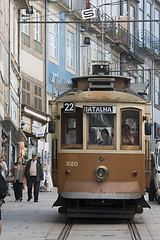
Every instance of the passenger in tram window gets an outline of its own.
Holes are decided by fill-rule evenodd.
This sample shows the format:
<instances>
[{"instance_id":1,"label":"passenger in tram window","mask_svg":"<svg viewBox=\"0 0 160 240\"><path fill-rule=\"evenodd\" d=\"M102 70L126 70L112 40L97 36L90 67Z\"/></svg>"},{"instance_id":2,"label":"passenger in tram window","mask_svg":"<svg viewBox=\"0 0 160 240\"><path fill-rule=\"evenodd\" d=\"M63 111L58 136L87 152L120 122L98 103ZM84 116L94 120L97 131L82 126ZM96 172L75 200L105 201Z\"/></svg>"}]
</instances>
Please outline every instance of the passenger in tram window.
<instances>
[{"instance_id":1,"label":"passenger in tram window","mask_svg":"<svg viewBox=\"0 0 160 240\"><path fill-rule=\"evenodd\" d=\"M97 144L100 145L112 145L113 143L112 142L112 138L109 134L108 130L107 129L103 129L101 132L101 135L99 139L97 140Z\"/></svg>"},{"instance_id":2,"label":"passenger in tram window","mask_svg":"<svg viewBox=\"0 0 160 240\"><path fill-rule=\"evenodd\" d=\"M135 140L133 136L132 136L130 132L130 128L128 124L126 124L122 126L122 145L134 145L135 144Z\"/></svg>"}]
</instances>

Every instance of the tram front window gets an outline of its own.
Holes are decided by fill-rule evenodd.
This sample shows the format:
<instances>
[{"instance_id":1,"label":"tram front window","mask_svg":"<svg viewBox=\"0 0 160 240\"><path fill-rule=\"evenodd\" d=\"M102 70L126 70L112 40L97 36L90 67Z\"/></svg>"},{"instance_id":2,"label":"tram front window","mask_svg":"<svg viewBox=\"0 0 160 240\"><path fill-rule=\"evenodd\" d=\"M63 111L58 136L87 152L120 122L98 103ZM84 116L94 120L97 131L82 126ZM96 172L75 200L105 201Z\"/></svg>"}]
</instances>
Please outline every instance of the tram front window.
<instances>
[{"instance_id":1,"label":"tram front window","mask_svg":"<svg viewBox=\"0 0 160 240\"><path fill-rule=\"evenodd\" d=\"M89 144L92 145L114 145L114 115L112 114L102 114L98 113L100 114L89 114Z\"/></svg>"},{"instance_id":2,"label":"tram front window","mask_svg":"<svg viewBox=\"0 0 160 240\"><path fill-rule=\"evenodd\" d=\"M139 111L133 110L124 110L126 111L122 111L122 119L121 136L121 141L122 145L139 145Z\"/></svg>"},{"instance_id":3,"label":"tram front window","mask_svg":"<svg viewBox=\"0 0 160 240\"><path fill-rule=\"evenodd\" d=\"M62 125L61 133L61 138L62 148L81 148L83 147L82 143L83 139L83 117L82 119L83 113L81 108L76 108L74 113L68 113L64 112L64 107L62 110L61 121L61 127Z\"/></svg>"}]
</instances>

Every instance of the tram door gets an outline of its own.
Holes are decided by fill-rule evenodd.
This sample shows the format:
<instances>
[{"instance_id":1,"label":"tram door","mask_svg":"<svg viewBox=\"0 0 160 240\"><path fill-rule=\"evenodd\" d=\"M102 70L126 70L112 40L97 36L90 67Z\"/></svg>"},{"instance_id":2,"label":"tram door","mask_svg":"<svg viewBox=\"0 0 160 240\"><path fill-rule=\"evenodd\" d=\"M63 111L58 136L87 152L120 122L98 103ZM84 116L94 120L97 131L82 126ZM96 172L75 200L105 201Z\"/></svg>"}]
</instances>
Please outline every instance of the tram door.
<instances>
[{"instance_id":1,"label":"tram door","mask_svg":"<svg viewBox=\"0 0 160 240\"><path fill-rule=\"evenodd\" d=\"M147 138L145 141L145 186L147 190L149 188L150 180L150 171L151 171L150 167L150 163L151 159L149 158L151 158L150 151L150 142Z\"/></svg>"}]
</instances>

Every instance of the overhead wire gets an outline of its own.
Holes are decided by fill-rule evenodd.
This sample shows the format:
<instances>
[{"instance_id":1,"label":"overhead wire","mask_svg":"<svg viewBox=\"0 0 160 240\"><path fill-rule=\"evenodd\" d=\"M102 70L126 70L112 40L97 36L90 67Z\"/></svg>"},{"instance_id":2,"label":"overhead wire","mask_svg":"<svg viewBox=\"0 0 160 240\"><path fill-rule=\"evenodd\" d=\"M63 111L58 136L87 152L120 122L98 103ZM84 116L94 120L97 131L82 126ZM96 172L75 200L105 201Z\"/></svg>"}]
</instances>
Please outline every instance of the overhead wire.
<instances>
[{"instance_id":1,"label":"overhead wire","mask_svg":"<svg viewBox=\"0 0 160 240\"><path fill-rule=\"evenodd\" d=\"M105 6L110 5L115 5L124 4L128 3L128 0L124 0L120 1L117 1L109 3L106 3L101 5L97 7L90 3L90 5L91 5L98 10L101 7L107 5ZM126 61L126 63L122 60L117 55L112 52L112 54L119 62L119 63L127 65L128 64ZM58 12L54 13L52 13L45 16L49 17L51 16L54 17L52 16L60 17L58 16L59 12ZM142 71L141 69L132 69L128 70L121 70L121 72L132 71ZM149 68L145 69L143 71L150 71L151 69ZM92 37L91 41L93 41L93 42L97 43ZM41 19L46 18L42 14ZM62 20L64 19L60 18L59 17L60 21L64 21ZM157 22L160 21L160 20L154 20L152 20ZM62 12L68 13L67 9L66 11L64 11ZM32 20L36 18L34 17L32 18L29 19ZM81 10L83 9L79 9L77 10L76 8L76 11ZM51 22L54 23L58 23L55 21ZM107 51L106 47L105 49L104 48L105 52ZM152 69L153 70L157 70L157 71L160 69ZM37 21L33 22L33 24L38 22L35 22ZM89 23L94 23L92 22L86 22ZM29 22L24 22L27 23L31 23ZM142 20L138 20L136 21L140 21ZM113 22L115 22L114 19ZM82 23L84 23L83 20ZM126 22L125 20L124 22ZM99 43L98 45L100 45Z\"/></svg>"}]
</instances>

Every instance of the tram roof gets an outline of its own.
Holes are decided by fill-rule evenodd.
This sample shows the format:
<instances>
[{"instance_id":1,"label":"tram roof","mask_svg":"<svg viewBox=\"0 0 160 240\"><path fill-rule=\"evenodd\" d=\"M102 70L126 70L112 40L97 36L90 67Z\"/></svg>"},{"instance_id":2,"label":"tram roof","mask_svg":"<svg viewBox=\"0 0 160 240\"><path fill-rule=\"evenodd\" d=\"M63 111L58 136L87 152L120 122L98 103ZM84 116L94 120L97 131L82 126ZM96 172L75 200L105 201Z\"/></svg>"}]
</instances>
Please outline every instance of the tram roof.
<instances>
[{"instance_id":1,"label":"tram roof","mask_svg":"<svg viewBox=\"0 0 160 240\"><path fill-rule=\"evenodd\" d=\"M104 102L123 103L142 103L140 104L147 102L146 100L139 95L138 94L134 94L134 92L130 92L112 91L81 91L73 92L75 91L70 91L63 94L56 98L56 102L74 101L79 102L91 102L89 101L101 102L106 101Z\"/></svg>"},{"instance_id":2,"label":"tram roof","mask_svg":"<svg viewBox=\"0 0 160 240\"><path fill-rule=\"evenodd\" d=\"M106 75L102 74L104 75L96 74L98 75L90 75L82 76L74 77L73 76L72 81L78 81L76 80L81 79L96 78L109 78L122 79L126 81L130 81L132 79L129 77L127 77L119 75Z\"/></svg>"}]
</instances>

